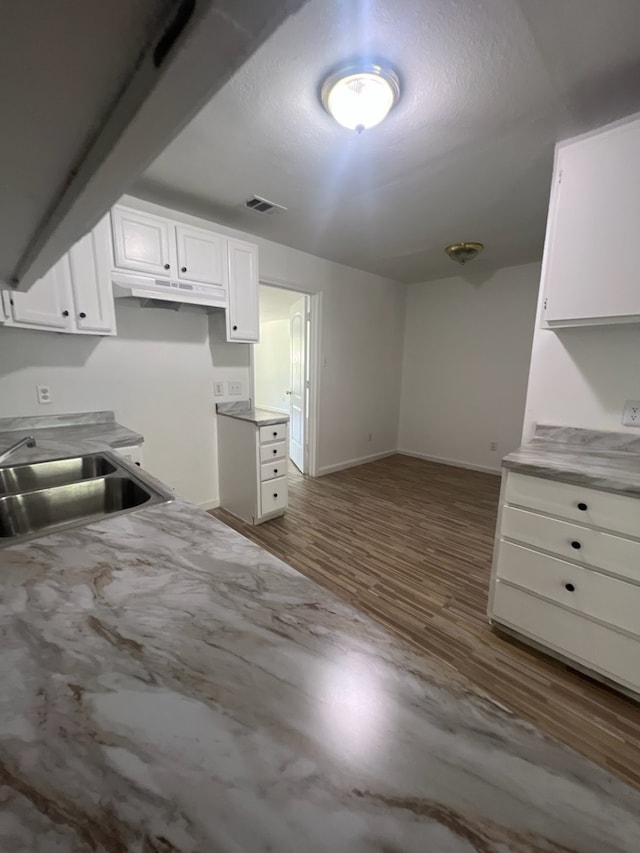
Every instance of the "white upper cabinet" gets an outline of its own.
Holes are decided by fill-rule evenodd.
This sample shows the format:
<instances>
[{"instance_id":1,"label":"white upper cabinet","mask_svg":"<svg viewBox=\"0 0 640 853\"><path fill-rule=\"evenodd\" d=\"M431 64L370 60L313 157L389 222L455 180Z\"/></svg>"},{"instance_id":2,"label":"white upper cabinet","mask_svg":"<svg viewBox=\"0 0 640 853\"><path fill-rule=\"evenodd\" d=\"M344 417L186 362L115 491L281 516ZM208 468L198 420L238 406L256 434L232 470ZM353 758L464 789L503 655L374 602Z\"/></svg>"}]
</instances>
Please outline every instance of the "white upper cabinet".
<instances>
[{"instance_id":1,"label":"white upper cabinet","mask_svg":"<svg viewBox=\"0 0 640 853\"><path fill-rule=\"evenodd\" d=\"M6 321L6 325L71 332L73 324L73 309L70 276L69 258L66 254L41 279L37 280L26 293L12 292L7 294L10 307L10 314Z\"/></svg>"},{"instance_id":2,"label":"white upper cabinet","mask_svg":"<svg viewBox=\"0 0 640 853\"><path fill-rule=\"evenodd\" d=\"M172 258L171 243L173 236L171 223L165 219L119 206L112 209L113 240L115 265L121 269L145 273L152 276L176 276L175 262Z\"/></svg>"},{"instance_id":3,"label":"white upper cabinet","mask_svg":"<svg viewBox=\"0 0 640 853\"><path fill-rule=\"evenodd\" d=\"M257 342L259 337L258 282L258 249L255 245L234 239L228 239L229 251L228 259L229 267L229 302L226 319L228 340L240 342Z\"/></svg>"},{"instance_id":4,"label":"white upper cabinet","mask_svg":"<svg viewBox=\"0 0 640 853\"><path fill-rule=\"evenodd\" d=\"M110 273L110 230L107 216L94 229L73 246L69 253L69 260L75 317L76 331L91 334L116 334L114 301Z\"/></svg>"},{"instance_id":5,"label":"white upper cabinet","mask_svg":"<svg viewBox=\"0 0 640 853\"><path fill-rule=\"evenodd\" d=\"M176 229L177 261L177 275L179 279L226 287L227 281L226 248L226 239L222 236L206 230L177 224Z\"/></svg>"},{"instance_id":6,"label":"white upper cabinet","mask_svg":"<svg viewBox=\"0 0 640 853\"><path fill-rule=\"evenodd\" d=\"M640 230L640 171L637 166L640 147L640 118L558 145L547 229L543 270L544 299L542 317L550 327L631 322L640 322L640 258L635 248Z\"/></svg>"},{"instance_id":7,"label":"white upper cabinet","mask_svg":"<svg viewBox=\"0 0 640 853\"><path fill-rule=\"evenodd\" d=\"M26 292L3 292L4 313L3 324L9 326L81 334L112 335L116 333L114 302L110 274L110 231L108 217L105 217L94 230L84 237Z\"/></svg>"}]
</instances>

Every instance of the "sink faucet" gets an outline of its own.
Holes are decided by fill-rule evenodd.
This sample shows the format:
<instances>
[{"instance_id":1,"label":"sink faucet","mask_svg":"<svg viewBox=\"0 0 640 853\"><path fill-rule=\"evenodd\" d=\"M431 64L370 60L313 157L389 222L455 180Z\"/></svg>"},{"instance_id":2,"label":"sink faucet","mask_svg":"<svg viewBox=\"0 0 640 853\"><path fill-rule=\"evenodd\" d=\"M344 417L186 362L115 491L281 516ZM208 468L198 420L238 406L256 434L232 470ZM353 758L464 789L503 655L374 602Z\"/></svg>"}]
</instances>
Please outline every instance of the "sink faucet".
<instances>
[{"instance_id":1,"label":"sink faucet","mask_svg":"<svg viewBox=\"0 0 640 853\"><path fill-rule=\"evenodd\" d=\"M32 447L36 447L36 441L33 435L28 435L15 443L6 450L0 454L0 464L4 462L7 458L23 446Z\"/></svg>"}]
</instances>

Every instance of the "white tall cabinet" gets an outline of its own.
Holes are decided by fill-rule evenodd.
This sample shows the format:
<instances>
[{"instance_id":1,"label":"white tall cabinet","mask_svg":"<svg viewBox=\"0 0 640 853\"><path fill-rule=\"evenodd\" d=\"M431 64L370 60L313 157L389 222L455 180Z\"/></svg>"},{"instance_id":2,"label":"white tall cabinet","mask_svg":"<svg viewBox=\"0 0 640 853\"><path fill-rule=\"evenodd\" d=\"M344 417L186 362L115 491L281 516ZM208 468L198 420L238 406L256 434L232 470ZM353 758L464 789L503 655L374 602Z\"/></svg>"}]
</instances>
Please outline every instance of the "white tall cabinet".
<instances>
[{"instance_id":1,"label":"white tall cabinet","mask_svg":"<svg viewBox=\"0 0 640 853\"><path fill-rule=\"evenodd\" d=\"M542 320L549 327L640 322L640 259L636 247L640 226L640 170L637 165L640 148L640 117L634 117L557 145L542 273L543 301Z\"/></svg>"}]
</instances>

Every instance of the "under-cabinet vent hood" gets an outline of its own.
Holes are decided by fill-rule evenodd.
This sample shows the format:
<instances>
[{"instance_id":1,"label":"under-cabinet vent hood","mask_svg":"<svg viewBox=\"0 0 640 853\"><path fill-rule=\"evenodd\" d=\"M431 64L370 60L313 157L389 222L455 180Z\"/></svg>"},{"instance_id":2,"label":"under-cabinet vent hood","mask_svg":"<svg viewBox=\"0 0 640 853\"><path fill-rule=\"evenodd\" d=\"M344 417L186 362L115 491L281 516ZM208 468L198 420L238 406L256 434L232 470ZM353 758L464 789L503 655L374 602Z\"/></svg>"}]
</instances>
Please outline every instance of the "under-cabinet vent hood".
<instances>
[{"instance_id":1,"label":"under-cabinet vent hood","mask_svg":"<svg viewBox=\"0 0 640 853\"><path fill-rule=\"evenodd\" d=\"M156 304L163 303L169 303L216 308L227 307L227 296L225 288L211 285L156 279L149 276L113 273L112 277L114 294L115 299L132 298L140 300L140 305L147 306L152 302Z\"/></svg>"}]
</instances>

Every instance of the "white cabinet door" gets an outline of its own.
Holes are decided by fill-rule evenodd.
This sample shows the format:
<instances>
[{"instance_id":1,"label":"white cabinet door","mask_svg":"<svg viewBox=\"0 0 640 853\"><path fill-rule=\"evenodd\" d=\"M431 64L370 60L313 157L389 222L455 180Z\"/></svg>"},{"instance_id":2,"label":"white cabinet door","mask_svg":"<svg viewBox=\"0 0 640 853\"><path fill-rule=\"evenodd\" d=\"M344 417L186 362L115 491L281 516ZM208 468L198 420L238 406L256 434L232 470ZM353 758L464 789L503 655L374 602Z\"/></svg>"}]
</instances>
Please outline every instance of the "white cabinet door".
<instances>
[{"instance_id":1,"label":"white cabinet door","mask_svg":"<svg viewBox=\"0 0 640 853\"><path fill-rule=\"evenodd\" d=\"M73 327L73 305L70 281L70 272L68 255L64 255L47 274L33 284L26 293L10 292L9 299L11 310L11 318L7 321L7 325L67 331Z\"/></svg>"},{"instance_id":2,"label":"white cabinet door","mask_svg":"<svg viewBox=\"0 0 640 853\"><path fill-rule=\"evenodd\" d=\"M163 277L175 276L175 269L171 270L172 262L171 242L174 237L173 224L163 218L121 207L115 207L112 211L112 217L114 248L114 260L117 267Z\"/></svg>"},{"instance_id":3,"label":"white cabinet door","mask_svg":"<svg viewBox=\"0 0 640 853\"><path fill-rule=\"evenodd\" d=\"M257 342L259 337L258 286L258 246L231 238L228 242L229 284L229 306L227 312L227 337L229 341Z\"/></svg>"},{"instance_id":4,"label":"white cabinet door","mask_svg":"<svg viewBox=\"0 0 640 853\"><path fill-rule=\"evenodd\" d=\"M193 228L187 226L177 225L175 229L177 245L177 278L185 280L217 285L226 286L227 275L226 264L226 255L227 241L225 237L203 229Z\"/></svg>"},{"instance_id":5,"label":"white cabinet door","mask_svg":"<svg viewBox=\"0 0 640 853\"><path fill-rule=\"evenodd\" d=\"M95 229L73 246L69 253L71 284L74 300L76 331L91 334L115 334L116 330L113 292L110 275L110 225L107 217L98 224Z\"/></svg>"},{"instance_id":6,"label":"white cabinet door","mask_svg":"<svg viewBox=\"0 0 640 853\"><path fill-rule=\"evenodd\" d=\"M640 172L637 167L640 144L640 121L635 121L559 147L552 195L545 253L545 288L546 308L543 315L546 322L559 325L566 321L582 322L611 320L620 322L627 318L640 317L640 258L634 248L640 231Z\"/></svg>"}]
</instances>

